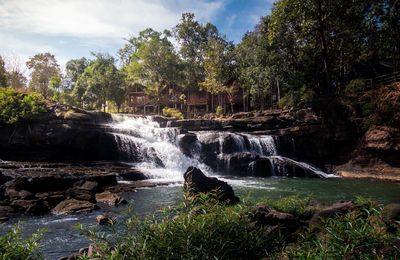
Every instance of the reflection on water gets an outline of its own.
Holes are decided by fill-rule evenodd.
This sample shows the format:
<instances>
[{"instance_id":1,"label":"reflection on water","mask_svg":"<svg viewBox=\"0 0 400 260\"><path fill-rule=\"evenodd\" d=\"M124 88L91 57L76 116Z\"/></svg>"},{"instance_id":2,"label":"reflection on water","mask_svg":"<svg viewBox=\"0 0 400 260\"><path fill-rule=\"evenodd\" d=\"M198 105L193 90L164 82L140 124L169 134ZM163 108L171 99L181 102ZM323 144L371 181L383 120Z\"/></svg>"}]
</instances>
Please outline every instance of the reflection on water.
<instances>
[{"instance_id":1,"label":"reflection on water","mask_svg":"<svg viewBox=\"0 0 400 260\"><path fill-rule=\"evenodd\" d=\"M251 191L250 200L266 197L276 200L283 197L297 194L303 196L313 194L316 199L326 202L331 203L341 200L352 200L359 196L369 197L382 203L389 203L398 200L398 195L400 191L400 184L352 180L346 179L320 179L252 178L227 178L223 179L233 186L236 193L239 197L244 198ZM45 255L45 259L57 259L62 256L69 255L77 252L80 248L88 246L89 242L86 238L72 227L78 223L83 223L89 228L93 228L96 230L106 230L107 227L98 226L95 220L97 215L105 213L117 214L120 222L124 216L118 215L125 210L125 206L116 207L104 208L94 212L77 215L58 216L48 215L15 219L11 220L0 227L0 232L4 233L6 228L20 220L24 221L24 234L29 234L40 228L46 228L47 232L41 242ZM122 195L127 199L135 214L140 215L144 215L165 207L179 204L182 199L182 190L181 186L174 185L160 187L141 189L134 193Z\"/></svg>"}]
</instances>

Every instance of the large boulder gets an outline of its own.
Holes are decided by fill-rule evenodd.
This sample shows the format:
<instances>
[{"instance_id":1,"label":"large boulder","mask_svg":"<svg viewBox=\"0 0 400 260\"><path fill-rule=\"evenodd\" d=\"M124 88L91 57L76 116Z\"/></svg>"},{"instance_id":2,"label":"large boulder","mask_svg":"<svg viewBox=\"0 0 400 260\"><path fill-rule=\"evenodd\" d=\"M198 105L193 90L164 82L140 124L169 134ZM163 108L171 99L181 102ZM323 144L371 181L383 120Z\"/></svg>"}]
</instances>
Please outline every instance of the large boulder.
<instances>
[{"instance_id":1,"label":"large boulder","mask_svg":"<svg viewBox=\"0 0 400 260\"><path fill-rule=\"evenodd\" d=\"M76 214L93 211L93 210L98 209L98 206L90 202L73 199L68 199L61 202L54 208L50 211L54 214Z\"/></svg>"},{"instance_id":2,"label":"large boulder","mask_svg":"<svg viewBox=\"0 0 400 260\"><path fill-rule=\"evenodd\" d=\"M235 195L233 190L231 186L225 182L218 179L214 177L209 177L205 176L203 172L199 169L195 167L189 167L184 174L184 185L188 192L191 197L195 196L199 193L209 193L214 191L218 191L218 199L221 201L228 201L231 203L235 203L239 202L239 198Z\"/></svg>"}]
</instances>

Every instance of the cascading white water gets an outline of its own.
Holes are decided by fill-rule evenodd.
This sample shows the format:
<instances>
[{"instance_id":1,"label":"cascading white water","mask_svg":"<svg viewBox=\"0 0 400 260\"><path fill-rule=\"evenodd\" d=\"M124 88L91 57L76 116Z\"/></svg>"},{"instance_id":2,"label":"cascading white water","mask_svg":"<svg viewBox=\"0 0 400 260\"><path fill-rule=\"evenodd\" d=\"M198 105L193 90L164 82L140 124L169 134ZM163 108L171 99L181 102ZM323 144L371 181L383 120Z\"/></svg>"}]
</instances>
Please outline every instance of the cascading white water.
<instances>
[{"instance_id":1,"label":"cascading white water","mask_svg":"<svg viewBox=\"0 0 400 260\"><path fill-rule=\"evenodd\" d=\"M143 172L152 180L159 181L159 180L178 181L183 181L183 174L189 166L194 166L200 168L203 172L208 173L209 171L208 167L195 158L189 158L183 154L177 145L177 139L178 133L176 128L161 128L160 125L149 117L141 118L143 117L114 116L115 123L108 125L113 129L113 133L122 152L132 154L132 146L134 146L136 156L140 161L131 164Z\"/></svg>"},{"instance_id":2,"label":"cascading white water","mask_svg":"<svg viewBox=\"0 0 400 260\"><path fill-rule=\"evenodd\" d=\"M206 156L214 154L218 160L224 164L227 171L231 172L231 160L235 155L244 156L248 155L263 158L267 158L271 163L270 175L274 176L275 172L281 176L284 169L282 165L287 164L304 169L305 172L310 171L321 177L333 177L334 175L327 174L315 167L303 162L298 162L286 157L279 156L276 143L274 137L265 135L238 134L238 133L208 131L204 132L195 132L198 140L193 143L190 157L185 155L178 146L178 129L169 127L163 128L149 117L114 116L114 123L109 125L115 138L117 144L123 156L120 156L122 160L126 161L143 172L152 180L179 181L183 181L183 174L189 166L194 166L199 168L208 175L213 175L213 171L204 162ZM247 172L251 174L256 167L255 162L249 162ZM204 150L203 147L208 145L211 147ZM211 152L206 150L211 148Z\"/></svg>"}]
</instances>

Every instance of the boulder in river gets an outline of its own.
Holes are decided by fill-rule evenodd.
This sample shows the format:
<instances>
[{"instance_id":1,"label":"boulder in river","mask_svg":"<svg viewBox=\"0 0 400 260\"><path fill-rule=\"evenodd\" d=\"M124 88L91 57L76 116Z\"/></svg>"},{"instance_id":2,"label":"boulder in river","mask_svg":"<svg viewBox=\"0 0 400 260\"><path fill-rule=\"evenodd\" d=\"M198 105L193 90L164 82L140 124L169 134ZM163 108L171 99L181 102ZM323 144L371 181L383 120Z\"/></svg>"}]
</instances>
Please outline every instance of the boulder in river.
<instances>
[{"instance_id":1,"label":"boulder in river","mask_svg":"<svg viewBox=\"0 0 400 260\"><path fill-rule=\"evenodd\" d=\"M184 174L184 181L185 179L184 185L188 192L189 192L189 196L193 197L200 193L209 193L214 191L218 192L217 196L220 201L228 201L231 203L235 203L239 202L239 198L235 195L233 190L231 186L225 182L218 179L214 177L209 177L205 176L203 172L199 169L195 167L189 167Z\"/></svg>"},{"instance_id":2,"label":"boulder in river","mask_svg":"<svg viewBox=\"0 0 400 260\"><path fill-rule=\"evenodd\" d=\"M251 224L255 226L277 226L275 225L283 226L290 229L295 229L298 224L298 219L291 214L287 213L279 212L268 207L264 205L259 205L254 207L251 214L250 213Z\"/></svg>"},{"instance_id":3,"label":"boulder in river","mask_svg":"<svg viewBox=\"0 0 400 260\"><path fill-rule=\"evenodd\" d=\"M101 203L110 205L112 206L127 203L127 201L121 197L116 194L115 194L108 191L104 191L106 192L98 193L95 195L96 201L97 203Z\"/></svg>"},{"instance_id":4,"label":"boulder in river","mask_svg":"<svg viewBox=\"0 0 400 260\"><path fill-rule=\"evenodd\" d=\"M50 211L54 214L77 214L85 212L89 212L95 209L98 209L98 206L90 202L73 199L68 199L61 202L54 208Z\"/></svg>"},{"instance_id":5,"label":"boulder in river","mask_svg":"<svg viewBox=\"0 0 400 260\"><path fill-rule=\"evenodd\" d=\"M106 215L108 214L101 214L96 217L96 220L99 225L113 225L115 224L117 219L115 218L117 217Z\"/></svg>"}]
</instances>

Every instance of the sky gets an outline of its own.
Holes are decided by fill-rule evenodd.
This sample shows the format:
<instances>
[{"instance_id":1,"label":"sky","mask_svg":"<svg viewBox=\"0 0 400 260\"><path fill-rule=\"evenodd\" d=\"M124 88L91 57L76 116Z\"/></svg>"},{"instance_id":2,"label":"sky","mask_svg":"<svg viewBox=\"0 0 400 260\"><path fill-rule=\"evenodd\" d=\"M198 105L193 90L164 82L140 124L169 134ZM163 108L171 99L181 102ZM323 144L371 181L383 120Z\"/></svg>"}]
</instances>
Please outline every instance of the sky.
<instances>
[{"instance_id":1,"label":"sky","mask_svg":"<svg viewBox=\"0 0 400 260\"><path fill-rule=\"evenodd\" d=\"M238 43L246 32L253 30L255 25L260 21L260 17L269 14L274 0L0 0L0 55L4 57L17 57L23 63L35 54L47 52L54 54L62 69L68 60L82 58L80 57L92 58L91 52L101 52L116 56L118 50L124 46L126 39L132 36L137 36L139 32L149 27L158 31L169 30L179 23L182 13L190 12L195 14L195 19L202 23L210 22L216 25L220 33L225 34L228 40Z\"/></svg>"}]
</instances>

